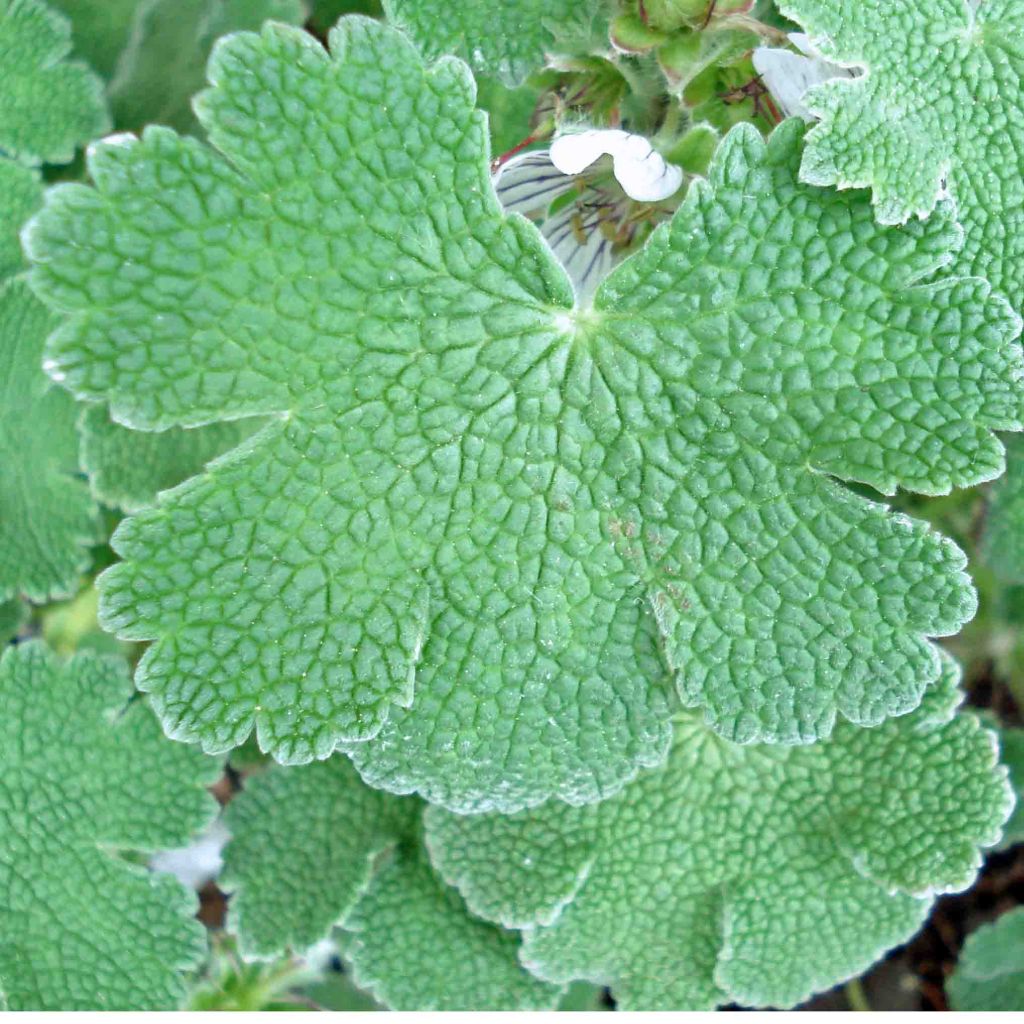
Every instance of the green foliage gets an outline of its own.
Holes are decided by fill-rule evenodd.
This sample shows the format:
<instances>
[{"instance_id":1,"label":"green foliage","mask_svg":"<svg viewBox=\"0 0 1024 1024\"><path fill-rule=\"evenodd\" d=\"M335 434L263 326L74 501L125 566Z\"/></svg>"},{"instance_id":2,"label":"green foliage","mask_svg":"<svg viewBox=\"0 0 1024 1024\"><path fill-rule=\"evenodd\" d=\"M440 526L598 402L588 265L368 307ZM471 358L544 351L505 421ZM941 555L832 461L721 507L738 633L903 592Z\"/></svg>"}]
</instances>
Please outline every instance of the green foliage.
<instances>
[{"instance_id":1,"label":"green foliage","mask_svg":"<svg viewBox=\"0 0 1024 1024\"><path fill-rule=\"evenodd\" d=\"M69 22L39 0L0 0L0 64L3 68L3 79L0 83L0 153L28 163L62 163L72 159L76 147L106 131L109 125L99 79L82 63L66 60L71 47Z\"/></svg>"},{"instance_id":2,"label":"green foliage","mask_svg":"<svg viewBox=\"0 0 1024 1024\"><path fill-rule=\"evenodd\" d=\"M75 427L78 411L70 395L47 379L41 370L43 344L57 320L35 297L21 277L0 284L0 380L4 381L3 403L0 407L0 446L5 454L0 464L0 600L21 594L37 602L70 595L77 586L77 576L90 565L89 547L101 538L97 512L86 482L78 474L78 435Z\"/></svg>"},{"instance_id":3,"label":"green foliage","mask_svg":"<svg viewBox=\"0 0 1024 1024\"><path fill-rule=\"evenodd\" d=\"M806 742L828 734L837 714L867 726L914 707L939 666L926 636L954 632L974 608L960 553L932 532L851 495L823 474L937 493L998 474L1003 450L989 430L1018 426L1016 321L981 281L919 281L939 270L958 239L946 213L901 229L876 226L868 201L797 184L801 126L784 125L768 148L742 128L723 143L708 186L694 187L671 225L606 281L591 310L573 308L569 283L532 226L501 215L487 177L486 143L465 70L449 61L427 70L397 33L353 17L334 30L330 58L305 34L279 26L230 38L218 49L198 108L215 150L160 130L95 148L89 162L96 187L58 186L28 234L36 289L67 316L48 349L54 375L80 397L110 402L118 421L148 430L262 413L275 417L240 449L118 530L113 544L126 561L103 576L103 623L127 639L154 639L137 672L172 736L224 751L257 729L261 745L284 763L325 756L343 740L370 782L465 809L518 808L557 794L575 802L594 800L665 756L673 670L684 703L703 706L716 729L732 739Z\"/></svg>"},{"instance_id":4,"label":"green foliage","mask_svg":"<svg viewBox=\"0 0 1024 1024\"><path fill-rule=\"evenodd\" d=\"M204 86L207 60L217 39L230 32L258 29L267 19L299 25L305 16L301 0L150 0L139 4L131 47L124 51L109 89L112 114L117 128L134 131L153 123L171 126L182 132L194 132L199 128L191 107L191 97Z\"/></svg>"},{"instance_id":5,"label":"green foliage","mask_svg":"<svg viewBox=\"0 0 1024 1024\"><path fill-rule=\"evenodd\" d=\"M1011 806L1004 770L997 767L994 739L970 714L957 714L956 670L947 660L942 680L914 713L869 730L840 724L831 739L808 747L741 747L725 742L688 715L680 719L668 765L642 776L617 797L583 809L554 803L514 816L455 816L434 807L427 814L429 847L442 874L460 889L472 911L510 927L527 928L521 960L535 973L556 983L578 977L608 982L621 1009L704 1009L725 1003L789 1006L864 969L885 950L906 940L921 925L935 895L970 885L980 860L979 848L995 843Z\"/></svg>"},{"instance_id":6,"label":"green foliage","mask_svg":"<svg viewBox=\"0 0 1024 1024\"><path fill-rule=\"evenodd\" d=\"M1008 688L1024 700L1024 443L995 433L1024 428L1020 334L1024 288L1024 0L779 0L667 0L67 0L0 0L0 769L0 1003L12 1009L604 1009L666 1009L790 1005L854 975L915 932L938 895L971 885L985 849L1024 841L1024 738ZM1024 1008L1024 919L1018 909L970 937L947 991L958 1009ZM782 122L750 52L799 28L859 75L816 86L806 101L821 123ZM564 177L543 147L577 128L622 128L636 161L664 157L684 185L660 203L629 198L609 157ZM219 855L223 823L211 824L214 780L231 836L218 884L229 896L227 927L205 943L194 896L157 865ZM981 716L958 711L957 670L933 639L955 634L981 606L977 620L951 642ZM994 885L1014 853L1001 853L985 877ZM502 190L493 176L521 154ZM201 752L231 752L227 770ZM219 906L204 887L203 921Z\"/></svg>"},{"instance_id":7,"label":"green foliage","mask_svg":"<svg viewBox=\"0 0 1024 1024\"><path fill-rule=\"evenodd\" d=\"M201 472L206 464L237 445L256 429L251 422L217 423L188 430L173 428L164 431L147 433L131 430L113 422L103 407L91 406L84 410L80 422L82 470L87 474L93 495L105 504L135 512L155 503L158 492L168 489Z\"/></svg>"},{"instance_id":8,"label":"green foliage","mask_svg":"<svg viewBox=\"0 0 1024 1024\"><path fill-rule=\"evenodd\" d=\"M1024 439L1012 437L1007 444L1007 474L993 487L987 515L982 547L983 554L990 567L1000 580L1012 584L1024 584Z\"/></svg>"},{"instance_id":9,"label":"green foliage","mask_svg":"<svg viewBox=\"0 0 1024 1024\"><path fill-rule=\"evenodd\" d=\"M426 57L432 59L447 55L456 55L466 62L474 72L495 76L509 86L519 85L530 73L544 67L548 56L559 53L561 42L568 37L574 41L594 34L594 22L606 25L601 19L602 0L463 0L455 17L447 0L382 0L388 19L407 32Z\"/></svg>"},{"instance_id":10,"label":"green foliage","mask_svg":"<svg viewBox=\"0 0 1024 1024\"><path fill-rule=\"evenodd\" d=\"M286 770L278 768L252 778L227 809L227 825L233 837L226 850L222 884L233 892L229 922L244 950L261 957L308 947L326 936L337 922L353 934L345 950L356 984L393 1009L553 1009L561 990L532 979L516 962L517 936L470 917L458 894L444 886L428 863L420 837L421 801L394 797L365 786L346 759L336 757L324 762Z\"/></svg>"},{"instance_id":11,"label":"green foliage","mask_svg":"<svg viewBox=\"0 0 1024 1024\"><path fill-rule=\"evenodd\" d=\"M1012 815L1005 828L1002 845L1007 846L1024 842L1024 729L1004 729L1000 733L1002 760L1009 770L1010 780L1017 797L1017 804Z\"/></svg>"},{"instance_id":12,"label":"green foliage","mask_svg":"<svg viewBox=\"0 0 1024 1024\"><path fill-rule=\"evenodd\" d=\"M802 167L803 179L817 184L872 188L879 218L885 223L902 223L913 215L928 216L945 188L954 197L966 240L953 264L955 272L982 275L1007 296L1017 311L1024 310L1024 6L1023 0L942 0L894 0L890 3L850 3L845 0L781 0L779 7L808 31L826 58L863 66L868 73L856 79L836 79L816 88L805 102L823 121L810 135Z\"/></svg>"},{"instance_id":13,"label":"green foliage","mask_svg":"<svg viewBox=\"0 0 1024 1024\"><path fill-rule=\"evenodd\" d=\"M197 966L206 951L203 930L193 919L195 899L174 880L128 863L123 854L182 845L211 819L216 805L203 788L217 777L219 765L190 748L166 742L145 704L134 700L124 663L83 653L62 664L38 642L7 648L0 663L0 697L4 711L0 726L0 797L4 825L0 838L0 932L0 988L8 1009L171 1009L181 1004L185 990L182 972Z\"/></svg>"},{"instance_id":14,"label":"green foliage","mask_svg":"<svg viewBox=\"0 0 1024 1024\"><path fill-rule=\"evenodd\" d=\"M996 922L981 927L967 939L955 972L948 982L947 989L952 1007L959 1011L1024 1011L1024 908L1019 907L1004 914Z\"/></svg>"}]
</instances>

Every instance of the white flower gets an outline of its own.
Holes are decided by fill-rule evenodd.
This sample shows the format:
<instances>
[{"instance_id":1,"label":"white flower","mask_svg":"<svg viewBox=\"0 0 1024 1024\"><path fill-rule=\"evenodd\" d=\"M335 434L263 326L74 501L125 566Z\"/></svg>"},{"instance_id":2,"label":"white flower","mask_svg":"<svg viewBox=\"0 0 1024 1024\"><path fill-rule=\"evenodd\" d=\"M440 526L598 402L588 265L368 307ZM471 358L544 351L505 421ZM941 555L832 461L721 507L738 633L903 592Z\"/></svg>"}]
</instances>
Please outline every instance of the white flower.
<instances>
[{"instance_id":1,"label":"white flower","mask_svg":"<svg viewBox=\"0 0 1024 1024\"><path fill-rule=\"evenodd\" d=\"M638 217L634 203L656 203L672 196L682 185L683 173L679 167L667 163L646 138L617 129L589 129L558 136L547 150L532 151L508 160L495 172L495 185L499 200L507 211L520 213L536 221L556 256L567 270L580 299L589 297L614 263L617 253L626 247L642 217ZM612 173L621 191L602 185L600 172L587 173L603 156L610 156ZM575 199L567 200L551 213L552 203L575 191Z\"/></svg>"},{"instance_id":2,"label":"white flower","mask_svg":"<svg viewBox=\"0 0 1024 1024\"><path fill-rule=\"evenodd\" d=\"M754 50L753 61L755 68L785 116L799 116L808 122L816 119L803 103L803 98L809 89L831 79L856 77L858 72L854 69L829 62L820 56L814 49L808 36L802 33L790 33L789 40L801 51L800 55L789 50L761 47Z\"/></svg>"}]
</instances>

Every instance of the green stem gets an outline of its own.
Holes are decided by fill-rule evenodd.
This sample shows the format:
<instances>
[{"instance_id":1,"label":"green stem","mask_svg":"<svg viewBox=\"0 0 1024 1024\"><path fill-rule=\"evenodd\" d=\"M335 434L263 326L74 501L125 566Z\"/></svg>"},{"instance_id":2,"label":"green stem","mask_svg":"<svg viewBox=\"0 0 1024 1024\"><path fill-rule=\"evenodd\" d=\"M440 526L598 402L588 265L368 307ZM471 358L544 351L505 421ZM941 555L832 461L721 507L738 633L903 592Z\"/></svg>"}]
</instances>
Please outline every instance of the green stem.
<instances>
[{"instance_id":1,"label":"green stem","mask_svg":"<svg viewBox=\"0 0 1024 1024\"><path fill-rule=\"evenodd\" d=\"M869 1002L862 983L858 977L846 983L844 990L850 1009L854 1011L871 1011L872 1008Z\"/></svg>"}]
</instances>

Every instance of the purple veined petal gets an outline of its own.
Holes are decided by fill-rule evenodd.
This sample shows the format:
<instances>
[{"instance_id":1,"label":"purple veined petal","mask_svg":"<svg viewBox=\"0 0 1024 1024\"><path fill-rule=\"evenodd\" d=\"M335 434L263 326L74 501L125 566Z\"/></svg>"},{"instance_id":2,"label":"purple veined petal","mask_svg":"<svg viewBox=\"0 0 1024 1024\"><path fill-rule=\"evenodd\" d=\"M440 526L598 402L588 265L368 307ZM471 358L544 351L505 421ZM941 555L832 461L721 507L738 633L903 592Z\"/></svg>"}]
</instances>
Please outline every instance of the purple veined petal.
<instances>
[{"instance_id":1,"label":"purple veined petal","mask_svg":"<svg viewBox=\"0 0 1024 1024\"><path fill-rule=\"evenodd\" d=\"M499 200L506 211L527 215L533 213L544 213L554 200L574 187L574 179L553 166L547 149L522 154L511 159L498 170L494 177L495 189Z\"/></svg>"}]
</instances>

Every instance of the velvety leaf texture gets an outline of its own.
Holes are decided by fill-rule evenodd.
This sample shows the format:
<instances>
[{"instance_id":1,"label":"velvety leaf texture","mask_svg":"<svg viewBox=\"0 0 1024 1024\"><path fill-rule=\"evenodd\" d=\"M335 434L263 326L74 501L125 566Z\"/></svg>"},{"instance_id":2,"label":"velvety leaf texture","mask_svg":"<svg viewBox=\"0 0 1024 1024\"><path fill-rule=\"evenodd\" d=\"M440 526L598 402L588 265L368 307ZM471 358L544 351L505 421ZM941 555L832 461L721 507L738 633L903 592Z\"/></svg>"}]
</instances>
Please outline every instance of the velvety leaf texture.
<instances>
[{"instance_id":1,"label":"velvety leaf texture","mask_svg":"<svg viewBox=\"0 0 1024 1024\"><path fill-rule=\"evenodd\" d=\"M817 184L872 188L879 217L888 224L931 212L944 188L952 194L967 236L954 269L983 276L1009 297L1015 309L1024 311L1024 0L802 0L781 0L779 7L803 26L827 58L867 69L860 78L829 81L812 92L805 102L823 121L810 133L802 167L803 178Z\"/></svg>"},{"instance_id":2,"label":"velvety leaf texture","mask_svg":"<svg viewBox=\"0 0 1024 1024\"><path fill-rule=\"evenodd\" d=\"M420 820L424 804L415 799L395 797L365 786L347 759L339 756L322 763L287 769L276 768L249 780L244 791L228 806L227 822L232 838L226 849L222 885L232 893L229 924L249 955L270 956L288 949L303 949L325 937L336 923L353 933L343 955L352 965L354 982L392 1009L552 1009L562 990L532 978L517 962L518 935L470 917L458 893L444 885L431 867L422 846Z\"/></svg>"},{"instance_id":3,"label":"velvety leaf texture","mask_svg":"<svg viewBox=\"0 0 1024 1024\"><path fill-rule=\"evenodd\" d=\"M579 977L610 984L620 1009L702 1009L733 1001L750 1006L790 1006L863 970L885 950L907 939L924 920L935 894L968 886L980 863L979 847L995 843L1011 803L1004 769L998 766L994 738L969 714L956 715L955 667L947 661L943 678L914 713L869 730L841 724L831 739L808 747L745 747L724 742L691 717L679 721L669 762L604 803L577 809L555 802L515 816L455 816L436 807L427 811L428 846L441 873L462 891L472 911L509 926L526 929L521 960L539 976L557 982Z\"/></svg>"},{"instance_id":4,"label":"velvety leaf texture","mask_svg":"<svg viewBox=\"0 0 1024 1024\"><path fill-rule=\"evenodd\" d=\"M494 75L510 86L518 85L531 73L545 66L548 54L558 53L557 44L562 35L577 36L586 29L601 7L599 0L462 0L455 16L450 4L442 0L384 0L384 8L389 20L407 32L428 59L453 54L466 61L475 72Z\"/></svg>"},{"instance_id":5,"label":"velvety leaf texture","mask_svg":"<svg viewBox=\"0 0 1024 1024\"><path fill-rule=\"evenodd\" d=\"M183 971L196 968L205 954L204 928L195 920L196 898L170 876L154 874L121 858L121 852L154 850L183 844L215 814L216 804L203 788L217 777L219 766L193 748L167 743L146 705L131 701L132 690L124 662L84 653L62 664L43 645L34 642L7 649L0 664L0 886L0 988L8 1010L169 1009L178 1006L185 993Z\"/></svg>"},{"instance_id":6,"label":"velvety leaf texture","mask_svg":"<svg viewBox=\"0 0 1024 1024\"><path fill-rule=\"evenodd\" d=\"M0 0L0 65L3 69L2 98L0 105L0 153L31 163L62 163L71 159L77 146L103 133L109 126L100 80L81 62L66 60L71 46L70 27L66 19L39 0Z\"/></svg>"},{"instance_id":7,"label":"velvety leaf texture","mask_svg":"<svg viewBox=\"0 0 1024 1024\"><path fill-rule=\"evenodd\" d=\"M222 40L210 63L211 89L195 101L212 148L161 130L95 147L89 162L95 186L59 186L26 235L38 293L68 316L49 346L51 374L80 397L109 402L118 422L151 430L270 413L269 423L242 447L119 528L113 543L125 561L101 577L103 623L127 639L154 640L136 673L171 734L219 752L243 741L255 724L261 746L286 763L325 757L343 742L370 783L466 810L514 810L556 795L576 804L602 798L665 755L674 690L731 740L807 742L829 734L837 714L865 726L914 708L939 665L928 637L954 632L975 608L961 552L928 528L850 493L833 476L936 493L997 475L1004 455L991 430L1018 428L1018 322L982 281L934 277L960 239L947 211L900 229L876 225L868 198L798 184L802 126L788 122L766 144L746 126L723 141L710 175L644 249L609 276L590 307L574 307L570 283L533 225L502 213L488 175L486 132L466 66L448 58L427 69L399 32L361 18L344 18L331 35L331 57L309 36L279 25Z\"/></svg>"},{"instance_id":8,"label":"velvety leaf texture","mask_svg":"<svg viewBox=\"0 0 1024 1024\"><path fill-rule=\"evenodd\" d=\"M155 503L157 493L170 488L203 470L206 464L237 445L255 429L251 422L216 423L193 429L172 428L158 432L134 431L113 422L103 407L90 405L80 417L81 448L80 459L93 495L103 503L130 511L136 511Z\"/></svg>"},{"instance_id":9,"label":"velvety leaf texture","mask_svg":"<svg viewBox=\"0 0 1024 1024\"><path fill-rule=\"evenodd\" d=\"M968 937L962 949L956 969L946 985L952 1008L958 1011L1024 1012L1024 908L1019 907L1004 914L991 924L984 925Z\"/></svg>"}]
</instances>

